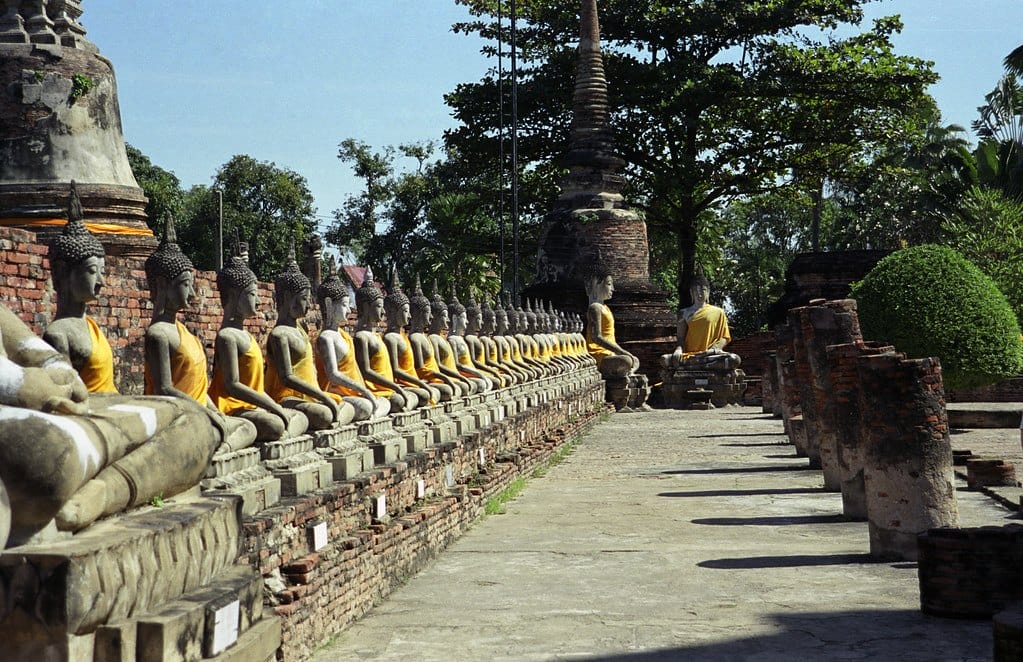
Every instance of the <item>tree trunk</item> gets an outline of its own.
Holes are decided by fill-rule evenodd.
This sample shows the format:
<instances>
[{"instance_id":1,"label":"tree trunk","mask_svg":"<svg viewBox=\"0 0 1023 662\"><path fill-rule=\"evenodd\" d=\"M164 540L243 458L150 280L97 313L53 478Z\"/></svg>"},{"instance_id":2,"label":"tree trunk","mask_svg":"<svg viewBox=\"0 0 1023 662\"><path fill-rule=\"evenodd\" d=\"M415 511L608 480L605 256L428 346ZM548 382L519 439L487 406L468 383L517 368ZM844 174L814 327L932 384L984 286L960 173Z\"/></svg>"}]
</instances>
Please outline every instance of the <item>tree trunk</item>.
<instances>
[{"instance_id":1,"label":"tree trunk","mask_svg":"<svg viewBox=\"0 0 1023 662\"><path fill-rule=\"evenodd\" d=\"M697 232L696 219L684 214L680 221L678 233L679 273L677 285L679 305L680 309L693 304L690 292L690 288L695 275L695 262L697 242Z\"/></svg>"}]
</instances>

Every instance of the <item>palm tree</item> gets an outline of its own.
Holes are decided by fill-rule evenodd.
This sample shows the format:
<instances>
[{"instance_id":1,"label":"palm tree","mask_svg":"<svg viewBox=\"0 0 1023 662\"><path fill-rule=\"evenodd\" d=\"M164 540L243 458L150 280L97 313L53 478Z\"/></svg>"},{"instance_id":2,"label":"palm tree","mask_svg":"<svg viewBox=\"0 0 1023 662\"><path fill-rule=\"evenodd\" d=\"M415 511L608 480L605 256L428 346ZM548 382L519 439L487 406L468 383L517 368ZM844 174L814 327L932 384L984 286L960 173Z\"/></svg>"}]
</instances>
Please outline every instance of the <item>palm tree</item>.
<instances>
[{"instance_id":1,"label":"palm tree","mask_svg":"<svg viewBox=\"0 0 1023 662\"><path fill-rule=\"evenodd\" d=\"M1023 77L1023 45L1021 45L1008 54L1004 61L1004 65L1007 71L1017 76Z\"/></svg>"}]
</instances>

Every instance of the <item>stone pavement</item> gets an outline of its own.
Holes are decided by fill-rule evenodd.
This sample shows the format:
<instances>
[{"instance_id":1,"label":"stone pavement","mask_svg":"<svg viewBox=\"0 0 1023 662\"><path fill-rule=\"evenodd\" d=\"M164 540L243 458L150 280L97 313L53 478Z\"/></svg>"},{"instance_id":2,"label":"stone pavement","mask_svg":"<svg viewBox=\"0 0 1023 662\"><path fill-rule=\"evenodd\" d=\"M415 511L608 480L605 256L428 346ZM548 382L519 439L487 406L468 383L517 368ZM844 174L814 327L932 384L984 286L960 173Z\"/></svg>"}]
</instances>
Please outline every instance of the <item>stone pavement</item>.
<instances>
[{"instance_id":1,"label":"stone pavement","mask_svg":"<svg viewBox=\"0 0 1023 662\"><path fill-rule=\"evenodd\" d=\"M542 478L531 479L522 494L507 505L508 513L486 518L445 551L440 558L324 649L313 659L448 660L890 660L985 660L991 658L991 623L950 620L921 615L915 563L871 563L866 523L843 521L840 495L822 491L823 478L785 444L780 422L750 407L684 412L661 410L613 417L584 438L572 455ZM964 526L1011 522L1019 517L980 494L959 490L960 517ZM1010 430L988 443L1019 443L1018 431Z\"/></svg>"}]
</instances>

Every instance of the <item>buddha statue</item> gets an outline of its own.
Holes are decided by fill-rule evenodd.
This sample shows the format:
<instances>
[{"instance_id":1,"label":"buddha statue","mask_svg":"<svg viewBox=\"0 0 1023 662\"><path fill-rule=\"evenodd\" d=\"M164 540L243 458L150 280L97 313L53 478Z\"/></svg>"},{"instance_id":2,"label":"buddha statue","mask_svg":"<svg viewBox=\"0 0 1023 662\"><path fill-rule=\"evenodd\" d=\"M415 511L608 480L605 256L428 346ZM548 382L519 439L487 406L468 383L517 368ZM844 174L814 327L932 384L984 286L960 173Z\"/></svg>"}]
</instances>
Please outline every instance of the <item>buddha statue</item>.
<instances>
[{"instance_id":1,"label":"buddha statue","mask_svg":"<svg viewBox=\"0 0 1023 662\"><path fill-rule=\"evenodd\" d=\"M198 484L221 437L201 406L190 398L159 398L122 396L114 394L89 394L67 358L35 335L12 311L0 304L0 488L0 547L47 538L57 530L78 531L102 517L147 503L156 496L171 497Z\"/></svg>"},{"instance_id":2,"label":"buddha statue","mask_svg":"<svg viewBox=\"0 0 1023 662\"><path fill-rule=\"evenodd\" d=\"M283 407L265 392L265 375L263 354L256 339L244 327L244 321L257 315L258 293L256 276L241 257L235 255L217 275L217 283L223 309L222 324L216 338L213 375L209 395L222 413L251 421L256 426L258 442L271 441L301 435L308 429L309 421L300 411Z\"/></svg>"},{"instance_id":3,"label":"buddha statue","mask_svg":"<svg viewBox=\"0 0 1023 662\"><path fill-rule=\"evenodd\" d=\"M421 406L440 403L441 391L433 385L427 383L418 377L413 353L405 327L411 322L410 301L401 289L395 272L393 271L389 291L384 300L387 327L383 338L390 361L394 381L406 389L415 393Z\"/></svg>"},{"instance_id":4,"label":"buddha statue","mask_svg":"<svg viewBox=\"0 0 1023 662\"><path fill-rule=\"evenodd\" d=\"M45 331L44 340L69 358L89 393L115 393L113 353L110 344L96 322L86 314L88 304L96 300L104 283L105 251L102 245L85 227L80 200L74 182L72 181L67 223L61 233L50 242L49 251L53 283L57 299L56 315Z\"/></svg>"},{"instance_id":5,"label":"buddha statue","mask_svg":"<svg viewBox=\"0 0 1023 662\"><path fill-rule=\"evenodd\" d=\"M499 306L493 309L488 301L484 301L482 311L482 322L479 338L484 345L488 364L499 367L503 373L512 377L515 384L523 383L529 379L529 375L518 366L511 362L509 346L502 333L498 333L497 323ZM508 320L505 319L505 327Z\"/></svg>"},{"instance_id":6,"label":"buddha statue","mask_svg":"<svg viewBox=\"0 0 1023 662\"><path fill-rule=\"evenodd\" d=\"M317 290L322 318L322 329L316 341L317 351L317 370L320 388L327 392L339 395L354 408L354 422L385 416L392 410L389 398L374 393L368 386L356 362L353 338L343 327L351 310L348 288L335 272L331 272L322 282Z\"/></svg>"},{"instance_id":7,"label":"buddha statue","mask_svg":"<svg viewBox=\"0 0 1023 662\"><path fill-rule=\"evenodd\" d=\"M145 356L144 391L145 395L159 395L192 399L204 406L212 424L219 429L223 440L219 451L239 450L250 446L257 436L254 424L244 419L224 416L213 403L208 394L207 356L202 342L178 320L178 313L189 307L195 294L193 264L177 245L173 217L167 216L164 222L164 236L159 246L146 260L144 266L153 306L153 315L145 336L144 345Z\"/></svg>"},{"instance_id":8,"label":"buddha statue","mask_svg":"<svg viewBox=\"0 0 1023 662\"><path fill-rule=\"evenodd\" d=\"M483 307L471 298L465 303L466 319L466 325L465 332L463 337L471 355L473 365L482 371L494 381L495 386L502 387L511 385L515 379L513 375L504 371L500 365L491 359L485 340L493 343L490 339L482 335L483 321ZM494 353L496 357L496 344Z\"/></svg>"},{"instance_id":9,"label":"buddha statue","mask_svg":"<svg viewBox=\"0 0 1023 662\"><path fill-rule=\"evenodd\" d=\"M384 294L374 285L372 271L367 268L363 283L356 291L357 319L356 332L353 338L353 342L356 364L369 390L375 397L388 399L392 412L412 411L423 404L416 393L397 383L394 378L391 360L386 343L378 330L379 323L384 319L385 311Z\"/></svg>"},{"instance_id":10,"label":"buddha statue","mask_svg":"<svg viewBox=\"0 0 1023 662\"><path fill-rule=\"evenodd\" d=\"M459 370L452 345L449 341L451 321L448 305L439 294L437 283L435 279L433 286L433 291L430 301L430 320L428 328L428 339L432 346L435 359L440 373L450 378L459 389L461 397L478 392L485 386L470 379Z\"/></svg>"},{"instance_id":11,"label":"buddha statue","mask_svg":"<svg viewBox=\"0 0 1023 662\"><path fill-rule=\"evenodd\" d=\"M431 333L431 340L438 339L435 343L442 364L455 370L473 385L473 394L493 390L495 383L500 384L499 377L487 368L476 363L474 353L465 337L468 326L468 308L460 302L453 292L446 307L450 324L446 340L442 336L442 329L437 328L435 333ZM450 348L450 354L445 355L441 346L440 340L444 340ZM475 315L479 315L478 308L473 301ZM435 317L434 327L439 327ZM447 356L452 360L448 364Z\"/></svg>"},{"instance_id":12,"label":"buddha statue","mask_svg":"<svg viewBox=\"0 0 1023 662\"><path fill-rule=\"evenodd\" d=\"M740 366L741 360L738 355L722 350L731 340L724 309L709 304L709 283L703 273L698 273L690 289L693 304L679 311L677 327L677 347L672 354L661 356L662 365L669 368L681 367L696 370L731 370Z\"/></svg>"},{"instance_id":13,"label":"buddha statue","mask_svg":"<svg viewBox=\"0 0 1023 662\"><path fill-rule=\"evenodd\" d=\"M418 277L413 293L410 299L410 318L409 327L412 332L405 337L412 357L414 371L417 378L439 393L439 398L435 398L435 402L445 402L463 396L461 380L455 381L449 376L441 372L435 356L434 348L427 334L432 317L430 301L423 292Z\"/></svg>"},{"instance_id":14,"label":"buddha statue","mask_svg":"<svg viewBox=\"0 0 1023 662\"><path fill-rule=\"evenodd\" d=\"M621 347L615 339L614 318L612 312L603 302L612 297L614 290L613 278L600 262L593 262L586 271L584 279L588 301L586 328L587 350L594 359L601 374L607 377L623 377L634 373L639 367L639 359Z\"/></svg>"},{"instance_id":15,"label":"buddha statue","mask_svg":"<svg viewBox=\"0 0 1023 662\"><path fill-rule=\"evenodd\" d=\"M493 337L498 346L502 360L514 365L525 375L527 380L537 379L544 373L540 368L527 364L523 359L518 341L516 336L518 316L511 304L506 304L504 308L499 305L495 307L495 331Z\"/></svg>"},{"instance_id":16,"label":"buddha statue","mask_svg":"<svg viewBox=\"0 0 1023 662\"><path fill-rule=\"evenodd\" d=\"M267 339L267 352L266 393L284 407L299 411L305 415L312 430L322 430L351 422L355 414L354 408L339 395L326 392L320 388L311 340L301 322L308 312L311 302L311 283L298 267L292 247L283 270L275 280L275 296L277 307L277 320Z\"/></svg>"}]
</instances>

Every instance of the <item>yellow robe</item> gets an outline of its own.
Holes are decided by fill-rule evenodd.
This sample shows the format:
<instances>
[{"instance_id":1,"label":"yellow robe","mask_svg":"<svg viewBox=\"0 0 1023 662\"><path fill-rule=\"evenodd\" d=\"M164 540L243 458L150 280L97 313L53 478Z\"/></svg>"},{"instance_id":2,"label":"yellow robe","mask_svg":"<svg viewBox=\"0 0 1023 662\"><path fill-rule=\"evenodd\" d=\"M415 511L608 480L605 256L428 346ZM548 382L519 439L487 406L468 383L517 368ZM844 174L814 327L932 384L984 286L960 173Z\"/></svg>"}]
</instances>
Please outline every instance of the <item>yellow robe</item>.
<instances>
[{"instance_id":1,"label":"yellow robe","mask_svg":"<svg viewBox=\"0 0 1023 662\"><path fill-rule=\"evenodd\" d=\"M370 363L370 368L375 372L388 380L394 382L394 377L392 367L388 350L380 334L376 334L378 341L379 349L370 355L369 359ZM367 381L365 386L376 396L386 398L394 393L393 389Z\"/></svg>"},{"instance_id":2,"label":"yellow robe","mask_svg":"<svg viewBox=\"0 0 1023 662\"><path fill-rule=\"evenodd\" d=\"M289 397L293 397L312 402L319 402L316 398L286 386L283 378L278 372L274 364L270 362L267 366L266 385L266 393L278 403ZM312 344L308 335L302 327L296 324L297 328L305 339L305 352L298 360L292 362L292 372L298 379L312 386L317 386L319 382L317 374L316 364L313 354ZM340 401L341 396L335 393L328 393L335 401Z\"/></svg>"},{"instance_id":3,"label":"yellow robe","mask_svg":"<svg viewBox=\"0 0 1023 662\"><path fill-rule=\"evenodd\" d=\"M209 380L207 376L207 360L205 351L200 340L192 334L188 330L180 321L176 321L176 326L179 336L179 348L170 358L171 380L173 386L205 406L209 387ZM144 393L149 396L157 393L156 387L149 372L147 365L144 377L145 381Z\"/></svg>"},{"instance_id":4,"label":"yellow robe","mask_svg":"<svg viewBox=\"0 0 1023 662\"><path fill-rule=\"evenodd\" d=\"M614 326L614 319L610 309L605 305L600 304L600 336L616 344ZM586 336L587 346L587 350L592 357L596 360L598 366L608 357L616 355L614 352L595 343L591 328L587 324Z\"/></svg>"},{"instance_id":5,"label":"yellow robe","mask_svg":"<svg viewBox=\"0 0 1023 662\"><path fill-rule=\"evenodd\" d=\"M248 348L238 359L238 378L240 383L258 392L264 391L264 362L262 354L257 342L252 335L248 333L250 342ZM209 391L209 395L219 410L223 413L229 415L239 411L257 409L256 405L229 396L224 383L224 377L220 371L219 363L215 365Z\"/></svg>"},{"instance_id":6,"label":"yellow robe","mask_svg":"<svg viewBox=\"0 0 1023 662\"><path fill-rule=\"evenodd\" d=\"M688 322L683 348L683 358L685 359L707 350L714 343L722 339L730 342L731 338L724 310L709 304L704 304L693 316Z\"/></svg>"},{"instance_id":7,"label":"yellow robe","mask_svg":"<svg viewBox=\"0 0 1023 662\"><path fill-rule=\"evenodd\" d=\"M78 373L90 393L117 393L113 375L113 355L111 346L94 320L86 315L85 319L91 340L92 350L86 363Z\"/></svg>"},{"instance_id":8,"label":"yellow robe","mask_svg":"<svg viewBox=\"0 0 1023 662\"><path fill-rule=\"evenodd\" d=\"M360 385L367 386L356 361L354 354L354 345L351 335L342 329L337 329L339 333L348 346L348 350L337 365L338 372ZM316 368L321 389L333 395L361 397L361 394L353 389L329 382L322 358L318 353L316 359Z\"/></svg>"}]
</instances>

